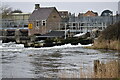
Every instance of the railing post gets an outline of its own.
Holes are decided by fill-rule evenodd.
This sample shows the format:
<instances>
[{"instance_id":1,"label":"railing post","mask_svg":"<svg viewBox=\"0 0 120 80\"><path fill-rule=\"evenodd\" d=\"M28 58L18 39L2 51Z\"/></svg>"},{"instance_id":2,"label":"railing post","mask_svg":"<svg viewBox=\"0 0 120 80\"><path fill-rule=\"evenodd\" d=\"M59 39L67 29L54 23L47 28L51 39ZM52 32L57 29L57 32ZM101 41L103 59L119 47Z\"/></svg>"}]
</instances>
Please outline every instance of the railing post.
<instances>
[{"instance_id":1,"label":"railing post","mask_svg":"<svg viewBox=\"0 0 120 80\"><path fill-rule=\"evenodd\" d=\"M65 38L63 39L66 39L66 28L67 24L65 22Z\"/></svg>"}]
</instances>

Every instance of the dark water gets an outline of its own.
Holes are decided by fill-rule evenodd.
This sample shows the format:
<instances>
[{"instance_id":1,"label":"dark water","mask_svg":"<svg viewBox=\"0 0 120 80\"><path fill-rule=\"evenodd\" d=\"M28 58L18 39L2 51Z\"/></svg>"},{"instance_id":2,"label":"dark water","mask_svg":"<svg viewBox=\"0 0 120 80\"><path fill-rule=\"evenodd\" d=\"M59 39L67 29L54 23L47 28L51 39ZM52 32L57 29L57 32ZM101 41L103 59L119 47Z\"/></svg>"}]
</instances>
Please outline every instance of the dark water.
<instances>
[{"instance_id":1,"label":"dark water","mask_svg":"<svg viewBox=\"0 0 120 80\"><path fill-rule=\"evenodd\" d=\"M109 50L109 51L104 50L100 50L86 49L82 47L80 46L82 45L71 46L73 45L66 45L54 47L46 48L24 48L23 45L17 45L13 43L2 44L1 42L0 52L2 57L2 77L5 78L37 78L41 77L54 78L59 77L66 78L70 78L74 77L76 78L87 77L91 77L90 72L91 74L95 73L95 60L99 60L100 64L101 64L106 67L104 67L108 75L108 73L114 77L118 77L119 75L119 73L117 73L119 66L117 65L119 61L120 58L118 56L119 53L116 51ZM112 64L112 68L113 66L115 71L116 70L114 73L109 71L107 72L106 68L107 64L109 67L110 61ZM97 73L98 77L100 74ZM117 75L112 75L112 74L116 74Z\"/></svg>"}]
</instances>

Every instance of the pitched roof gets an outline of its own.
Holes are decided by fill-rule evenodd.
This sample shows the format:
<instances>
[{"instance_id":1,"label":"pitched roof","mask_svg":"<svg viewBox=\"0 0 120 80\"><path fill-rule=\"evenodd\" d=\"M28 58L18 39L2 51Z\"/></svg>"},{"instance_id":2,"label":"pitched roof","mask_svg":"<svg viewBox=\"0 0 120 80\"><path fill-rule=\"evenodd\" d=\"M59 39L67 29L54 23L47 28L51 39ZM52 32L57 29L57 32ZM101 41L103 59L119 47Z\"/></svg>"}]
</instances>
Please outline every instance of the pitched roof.
<instances>
[{"instance_id":1,"label":"pitched roof","mask_svg":"<svg viewBox=\"0 0 120 80\"><path fill-rule=\"evenodd\" d=\"M99 15L95 12L91 11L87 11L84 15L83 13L83 16L96 16Z\"/></svg>"},{"instance_id":2,"label":"pitched roof","mask_svg":"<svg viewBox=\"0 0 120 80\"><path fill-rule=\"evenodd\" d=\"M45 8L47 7L43 8L45 7L41 8L37 8L39 9L33 11L33 12L30 16L29 20L41 20L39 21L43 20L46 20L54 9L55 9L55 7L51 7Z\"/></svg>"}]
</instances>

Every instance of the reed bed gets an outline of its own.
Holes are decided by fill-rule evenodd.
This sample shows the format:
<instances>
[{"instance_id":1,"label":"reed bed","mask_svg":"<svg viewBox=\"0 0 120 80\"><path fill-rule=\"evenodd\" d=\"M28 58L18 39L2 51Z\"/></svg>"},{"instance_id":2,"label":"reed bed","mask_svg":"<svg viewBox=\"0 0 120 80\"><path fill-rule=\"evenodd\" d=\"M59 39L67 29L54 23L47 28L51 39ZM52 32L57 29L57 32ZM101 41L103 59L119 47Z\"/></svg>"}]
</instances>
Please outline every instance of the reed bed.
<instances>
[{"instance_id":1,"label":"reed bed","mask_svg":"<svg viewBox=\"0 0 120 80\"><path fill-rule=\"evenodd\" d=\"M94 67L92 68L89 66L88 65L85 69L81 67L79 71L77 73L76 71L70 72L66 70L61 71L59 75L58 74L59 78L118 78L119 80L120 76L120 61L116 60L105 63L103 63L98 60L98 61L96 64L94 61Z\"/></svg>"}]
</instances>

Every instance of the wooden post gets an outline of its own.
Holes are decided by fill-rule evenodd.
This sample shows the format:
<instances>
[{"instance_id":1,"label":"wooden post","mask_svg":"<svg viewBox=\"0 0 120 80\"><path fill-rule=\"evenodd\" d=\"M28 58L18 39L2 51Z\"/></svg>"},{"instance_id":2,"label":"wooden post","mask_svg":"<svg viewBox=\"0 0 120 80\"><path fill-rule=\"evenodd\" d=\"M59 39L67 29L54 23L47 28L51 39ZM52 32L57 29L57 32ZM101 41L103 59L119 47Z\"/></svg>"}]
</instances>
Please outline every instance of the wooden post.
<instances>
[{"instance_id":1,"label":"wooden post","mask_svg":"<svg viewBox=\"0 0 120 80\"><path fill-rule=\"evenodd\" d=\"M97 75L98 71L98 69L100 62L99 60L94 60L94 75Z\"/></svg>"}]
</instances>

